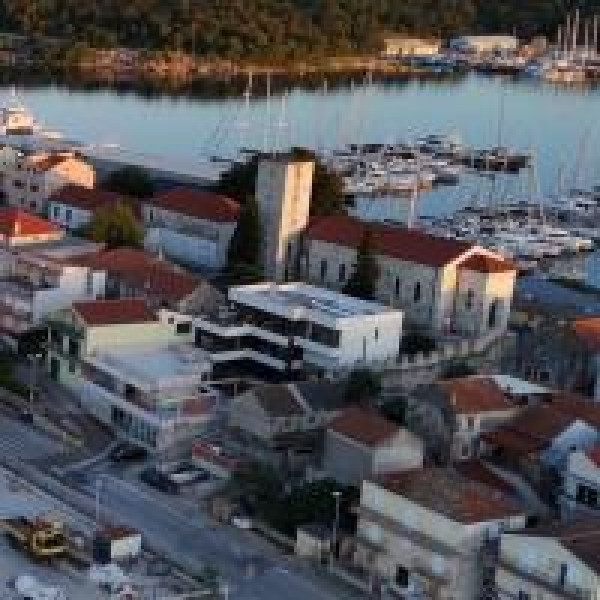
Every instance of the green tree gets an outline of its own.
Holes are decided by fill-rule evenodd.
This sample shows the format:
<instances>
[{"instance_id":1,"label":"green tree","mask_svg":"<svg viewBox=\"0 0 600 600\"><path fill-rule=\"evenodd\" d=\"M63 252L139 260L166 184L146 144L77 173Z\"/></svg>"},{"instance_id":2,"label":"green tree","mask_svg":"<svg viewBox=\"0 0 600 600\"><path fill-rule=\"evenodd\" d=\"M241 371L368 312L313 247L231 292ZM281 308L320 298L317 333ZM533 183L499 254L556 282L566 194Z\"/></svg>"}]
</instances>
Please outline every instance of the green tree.
<instances>
[{"instance_id":1,"label":"green tree","mask_svg":"<svg viewBox=\"0 0 600 600\"><path fill-rule=\"evenodd\" d=\"M375 297L379 275L379 268L376 257L374 253L372 235L369 229L366 229L358 249L355 267L352 273L343 289L345 294L366 300L373 300Z\"/></svg>"},{"instance_id":2,"label":"green tree","mask_svg":"<svg viewBox=\"0 0 600 600\"><path fill-rule=\"evenodd\" d=\"M96 242L105 243L108 248L115 248L124 246L139 247L143 240L143 229L136 219L130 205L124 202L116 202L118 203L104 206L98 209L88 227L88 237Z\"/></svg>"},{"instance_id":3,"label":"green tree","mask_svg":"<svg viewBox=\"0 0 600 600\"><path fill-rule=\"evenodd\" d=\"M103 183L103 187L108 190L116 192L123 195L138 198L146 198L152 196L155 190L154 184L150 176L144 169L134 166L126 166L108 175Z\"/></svg>"},{"instance_id":4,"label":"green tree","mask_svg":"<svg viewBox=\"0 0 600 600\"><path fill-rule=\"evenodd\" d=\"M242 206L237 226L230 243L228 250L228 272L233 275L243 273L259 280L262 275L261 260L261 251L262 247L260 218L258 204L251 195Z\"/></svg>"},{"instance_id":5,"label":"green tree","mask_svg":"<svg viewBox=\"0 0 600 600\"><path fill-rule=\"evenodd\" d=\"M363 368L358 369L354 369L350 374L346 383L345 397L348 402L359 403L370 400L379 396L382 390L381 377L369 369Z\"/></svg>"}]
</instances>

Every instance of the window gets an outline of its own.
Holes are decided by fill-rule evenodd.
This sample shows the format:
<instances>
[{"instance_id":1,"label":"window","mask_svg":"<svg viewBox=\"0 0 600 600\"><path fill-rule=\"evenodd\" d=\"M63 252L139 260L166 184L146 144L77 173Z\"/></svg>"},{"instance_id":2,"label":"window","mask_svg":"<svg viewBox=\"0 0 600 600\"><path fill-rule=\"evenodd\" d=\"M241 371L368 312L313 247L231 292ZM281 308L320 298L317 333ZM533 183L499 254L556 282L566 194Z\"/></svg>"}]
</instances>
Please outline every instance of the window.
<instances>
[{"instance_id":1,"label":"window","mask_svg":"<svg viewBox=\"0 0 600 600\"><path fill-rule=\"evenodd\" d=\"M339 271L338 278L339 282L344 282L346 278L346 266L343 262L339 267Z\"/></svg>"},{"instance_id":2,"label":"window","mask_svg":"<svg viewBox=\"0 0 600 600\"><path fill-rule=\"evenodd\" d=\"M22 181L20 180L14 180L13 182L13 186L20 189L24 187L24 185Z\"/></svg>"},{"instance_id":3,"label":"window","mask_svg":"<svg viewBox=\"0 0 600 600\"><path fill-rule=\"evenodd\" d=\"M185 335L191 333L191 322L187 321L189 322L181 322L177 323L176 328L176 334L179 335Z\"/></svg>"},{"instance_id":4,"label":"window","mask_svg":"<svg viewBox=\"0 0 600 600\"><path fill-rule=\"evenodd\" d=\"M407 588L409 583L409 574L408 570L404 567L399 564L396 569L396 573L395 580L396 585L401 588Z\"/></svg>"},{"instance_id":5,"label":"window","mask_svg":"<svg viewBox=\"0 0 600 600\"><path fill-rule=\"evenodd\" d=\"M375 328L374 333L374 339L377 340L379 339L379 332L378 328Z\"/></svg>"},{"instance_id":6,"label":"window","mask_svg":"<svg viewBox=\"0 0 600 600\"><path fill-rule=\"evenodd\" d=\"M475 430L474 429L475 421L473 417L467 417L467 429L471 431Z\"/></svg>"},{"instance_id":7,"label":"window","mask_svg":"<svg viewBox=\"0 0 600 600\"><path fill-rule=\"evenodd\" d=\"M501 300L497 298L492 301L489 309L488 326L491 329L495 328L498 324L498 320L500 309Z\"/></svg>"},{"instance_id":8,"label":"window","mask_svg":"<svg viewBox=\"0 0 600 600\"><path fill-rule=\"evenodd\" d=\"M95 295L94 294L94 276L93 271L89 270L86 275L86 295L91 296Z\"/></svg>"},{"instance_id":9,"label":"window","mask_svg":"<svg viewBox=\"0 0 600 600\"><path fill-rule=\"evenodd\" d=\"M399 297L400 293L400 279L401 278L397 277L395 279L395 296L398 297Z\"/></svg>"},{"instance_id":10,"label":"window","mask_svg":"<svg viewBox=\"0 0 600 600\"><path fill-rule=\"evenodd\" d=\"M323 259L320 264L320 277L323 282L326 278L327 274L327 269L328 265L327 264L327 260Z\"/></svg>"},{"instance_id":11,"label":"window","mask_svg":"<svg viewBox=\"0 0 600 600\"><path fill-rule=\"evenodd\" d=\"M471 310L473 308L474 296L474 292L471 288L467 291L466 302L466 306L467 310Z\"/></svg>"},{"instance_id":12,"label":"window","mask_svg":"<svg viewBox=\"0 0 600 600\"><path fill-rule=\"evenodd\" d=\"M531 600L531 597L529 593L522 590L519 590L518 595L518 600Z\"/></svg>"},{"instance_id":13,"label":"window","mask_svg":"<svg viewBox=\"0 0 600 600\"><path fill-rule=\"evenodd\" d=\"M154 213L152 209L150 209L148 213L149 220L151 223L154 219Z\"/></svg>"},{"instance_id":14,"label":"window","mask_svg":"<svg viewBox=\"0 0 600 600\"><path fill-rule=\"evenodd\" d=\"M67 209L65 213L65 218L67 222L70 222L72 217L72 211L71 209Z\"/></svg>"},{"instance_id":15,"label":"window","mask_svg":"<svg viewBox=\"0 0 600 600\"><path fill-rule=\"evenodd\" d=\"M56 206L54 206L53 209L53 214L54 218L58 218L60 215L60 207Z\"/></svg>"},{"instance_id":16,"label":"window","mask_svg":"<svg viewBox=\"0 0 600 600\"><path fill-rule=\"evenodd\" d=\"M413 296L414 302L418 304L421 300L421 286L420 282L417 282L414 287Z\"/></svg>"},{"instance_id":17,"label":"window","mask_svg":"<svg viewBox=\"0 0 600 600\"><path fill-rule=\"evenodd\" d=\"M33 193L35 193L39 191L39 186L35 184L32 184L30 187L30 191Z\"/></svg>"},{"instance_id":18,"label":"window","mask_svg":"<svg viewBox=\"0 0 600 600\"><path fill-rule=\"evenodd\" d=\"M463 444L461 447L461 457L466 458L470 456L470 446L467 444Z\"/></svg>"}]
</instances>

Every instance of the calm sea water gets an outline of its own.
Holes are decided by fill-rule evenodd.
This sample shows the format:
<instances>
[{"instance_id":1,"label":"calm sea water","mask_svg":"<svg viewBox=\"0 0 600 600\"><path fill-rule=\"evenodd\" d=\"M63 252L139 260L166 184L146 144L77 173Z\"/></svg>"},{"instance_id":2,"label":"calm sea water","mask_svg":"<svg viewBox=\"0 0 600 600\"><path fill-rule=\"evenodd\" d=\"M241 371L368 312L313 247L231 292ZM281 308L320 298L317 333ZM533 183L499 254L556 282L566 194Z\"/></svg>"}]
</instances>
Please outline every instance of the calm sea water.
<instances>
[{"instance_id":1,"label":"calm sea water","mask_svg":"<svg viewBox=\"0 0 600 600\"><path fill-rule=\"evenodd\" d=\"M458 133L465 142L475 146L491 146L500 142L516 149L533 151L536 158L536 177L541 194L555 193L561 170L567 185L587 186L600 183L600 88L571 88L526 81L471 75L458 80L444 81L416 81L347 86L326 91L291 88L284 103L280 97L251 99L248 107L243 98L200 99L161 97L150 99L132 93L122 94L112 91L82 91L52 86L29 87L18 90L24 102L45 126L81 142L118 144L136 152L190 161L209 155L233 155L241 145L253 147L299 145L321 149L337 147L350 142L391 142L413 138L428 133ZM519 195L526 185L524 177L510 177L492 187L488 179L472 178L457 188L442 188L424 197L421 213L443 213L476 195L499 194Z\"/></svg>"}]
</instances>

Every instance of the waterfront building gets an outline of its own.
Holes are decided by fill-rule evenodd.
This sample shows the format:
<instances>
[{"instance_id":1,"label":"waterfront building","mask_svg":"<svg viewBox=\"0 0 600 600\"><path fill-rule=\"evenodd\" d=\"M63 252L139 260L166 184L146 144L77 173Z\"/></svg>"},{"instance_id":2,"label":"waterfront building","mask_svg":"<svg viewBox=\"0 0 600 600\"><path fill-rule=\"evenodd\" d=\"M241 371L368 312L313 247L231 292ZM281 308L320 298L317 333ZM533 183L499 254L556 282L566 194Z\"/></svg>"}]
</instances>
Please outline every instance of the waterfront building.
<instances>
[{"instance_id":1,"label":"waterfront building","mask_svg":"<svg viewBox=\"0 0 600 600\"><path fill-rule=\"evenodd\" d=\"M561 507L565 516L569 518L574 514L588 517L592 515L599 516L600 502L600 444L596 444L586 449L577 450L569 454L564 475L563 495L561 499Z\"/></svg>"},{"instance_id":2,"label":"waterfront building","mask_svg":"<svg viewBox=\"0 0 600 600\"><path fill-rule=\"evenodd\" d=\"M70 308L54 313L49 320L49 343L47 361L51 378L62 383L78 396L84 409L125 438L145 446L152 451L159 451L178 441L190 438L199 432L213 414L215 398L203 392L203 386L211 377L211 363L206 353L183 342L177 331L158 320L141 299L77 301Z\"/></svg>"},{"instance_id":3,"label":"waterfront building","mask_svg":"<svg viewBox=\"0 0 600 600\"><path fill-rule=\"evenodd\" d=\"M43 218L20 209L16 208L0 208L0 242L4 247L13 248L20 248L38 246L51 242L63 240L65 236L65 232L59 227Z\"/></svg>"},{"instance_id":4,"label":"waterfront building","mask_svg":"<svg viewBox=\"0 0 600 600\"><path fill-rule=\"evenodd\" d=\"M295 278L299 264L301 235L308 224L314 172L314 161L295 158L287 155L273 155L275 156L260 158L255 188L255 197L258 204L262 229L263 253L262 265L265 279L280 282Z\"/></svg>"},{"instance_id":5,"label":"waterfront building","mask_svg":"<svg viewBox=\"0 0 600 600\"><path fill-rule=\"evenodd\" d=\"M210 192L178 187L144 201L142 205L142 217L146 232L144 245L147 250L164 255L180 263L196 268L219 270L226 266L228 249L239 218L240 208L237 202L224 196Z\"/></svg>"},{"instance_id":6,"label":"waterfront building","mask_svg":"<svg viewBox=\"0 0 600 600\"><path fill-rule=\"evenodd\" d=\"M427 39L402 36L392 36L384 38L384 56L391 58L402 57L434 56L439 54L442 44L441 39Z\"/></svg>"},{"instance_id":7,"label":"waterfront building","mask_svg":"<svg viewBox=\"0 0 600 600\"><path fill-rule=\"evenodd\" d=\"M488 543L499 538L500 532L521 529L526 524L526 509L499 488L470 479L451 468L426 468L397 474L388 474L362 483L357 532L355 562L368 573L383 578L401 597L470 599L479 597L482 587L483 551Z\"/></svg>"},{"instance_id":8,"label":"waterfront building","mask_svg":"<svg viewBox=\"0 0 600 600\"><path fill-rule=\"evenodd\" d=\"M379 267L376 294L378 301L406 312L406 326L425 330L436 335L450 333L472 337L504 332L507 327L516 275L516 266L499 255L471 243L437 237L416 229L389 226L381 224L367 224L348 216L334 216L315 219L304 235L305 246L302 267L303 279L311 283L341 290L351 276L358 249L365 236L369 235Z\"/></svg>"},{"instance_id":9,"label":"waterfront building","mask_svg":"<svg viewBox=\"0 0 600 600\"><path fill-rule=\"evenodd\" d=\"M323 376L342 374L358 367L378 367L397 358L402 334L403 312L377 303L360 300L332 291L302 283L278 284L272 282L229 288L228 303L221 306L213 313L187 314L161 310L161 318L178 328L184 324L192 330L196 345L210 353L216 368L234 370L242 364L261 367L278 376L294 377L307 372Z\"/></svg>"},{"instance_id":10,"label":"waterfront building","mask_svg":"<svg viewBox=\"0 0 600 600\"><path fill-rule=\"evenodd\" d=\"M42 215L47 212L48 199L52 194L66 185L73 184L89 188L93 188L95 184L95 170L86 162L71 152L57 152L49 153L42 152L30 154L22 154L18 156L11 168L6 171L4 178L4 192L7 203L11 206L22 208Z\"/></svg>"},{"instance_id":11,"label":"waterfront building","mask_svg":"<svg viewBox=\"0 0 600 600\"><path fill-rule=\"evenodd\" d=\"M450 49L461 52L471 54L485 54L497 52L513 52L517 50L519 46L519 40L515 36L507 35L465 35L454 38L449 41L449 45Z\"/></svg>"}]
</instances>

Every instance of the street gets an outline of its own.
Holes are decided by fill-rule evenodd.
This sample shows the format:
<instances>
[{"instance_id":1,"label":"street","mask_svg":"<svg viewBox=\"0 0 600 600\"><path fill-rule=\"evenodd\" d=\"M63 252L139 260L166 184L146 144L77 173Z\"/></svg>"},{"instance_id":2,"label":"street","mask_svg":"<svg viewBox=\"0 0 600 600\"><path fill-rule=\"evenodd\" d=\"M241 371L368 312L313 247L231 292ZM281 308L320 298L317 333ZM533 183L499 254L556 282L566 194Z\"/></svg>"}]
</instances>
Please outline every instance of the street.
<instances>
[{"instance_id":1,"label":"street","mask_svg":"<svg viewBox=\"0 0 600 600\"><path fill-rule=\"evenodd\" d=\"M44 490L57 501L57 506L65 505L74 511L89 518L94 514L94 494L98 477L101 481L101 518L140 529L149 547L188 572L200 573L206 564L217 569L225 585L228 598L235 600L338 600L342 598L359 598L358 594L330 582L325 582L293 558L286 557L264 540L251 533L220 524L215 526L194 504L178 497L170 497L147 487L136 479L125 479L102 459L92 466L85 465L79 470L69 471L67 485L49 474L53 455L63 458L61 444L5 414L0 416L0 462L35 486Z\"/></svg>"}]
</instances>

